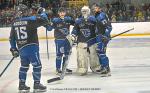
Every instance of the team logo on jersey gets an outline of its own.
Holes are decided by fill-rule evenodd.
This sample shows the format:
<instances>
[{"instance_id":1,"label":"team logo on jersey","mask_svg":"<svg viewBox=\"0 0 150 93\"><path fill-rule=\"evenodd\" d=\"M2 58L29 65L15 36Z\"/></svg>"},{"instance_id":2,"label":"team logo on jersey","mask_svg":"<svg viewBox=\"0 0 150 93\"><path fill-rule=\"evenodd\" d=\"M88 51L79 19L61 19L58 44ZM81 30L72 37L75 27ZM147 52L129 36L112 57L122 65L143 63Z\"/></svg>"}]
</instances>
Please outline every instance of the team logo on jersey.
<instances>
[{"instance_id":1,"label":"team logo on jersey","mask_svg":"<svg viewBox=\"0 0 150 93\"><path fill-rule=\"evenodd\" d=\"M90 37L91 34L90 29L80 29L80 30L84 37Z\"/></svg>"},{"instance_id":2,"label":"team logo on jersey","mask_svg":"<svg viewBox=\"0 0 150 93\"><path fill-rule=\"evenodd\" d=\"M57 24L56 26L58 27L62 27L64 25L62 24Z\"/></svg>"},{"instance_id":3,"label":"team logo on jersey","mask_svg":"<svg viewBox=\"0 0 150 93\"><path fill-rule=\"evenodd\" d=\"M91 26L95 25L92 23L87 23L87 25Z\"/></svg>"},{"instance_id":4,"label":"team logo on jersey","mask_svg":"<svg viewBox=\"0 0 150 93\"><path fill-rule=\"evenodd\" d=\"M83 23L82 23L78 25L80 26L78 27L82 28L86 25Z\"/></svg>"},{"instance_id":5,"label":"team logo on jersey","mask_svg":"<svg viewBox=\"0 0 150 93\"><path fill-rule=\"evenodd\" d=\"M63 28L58 30L65 35L68 35L69 34L69 30L67 28Z\"/></svg>"}]
</instances>

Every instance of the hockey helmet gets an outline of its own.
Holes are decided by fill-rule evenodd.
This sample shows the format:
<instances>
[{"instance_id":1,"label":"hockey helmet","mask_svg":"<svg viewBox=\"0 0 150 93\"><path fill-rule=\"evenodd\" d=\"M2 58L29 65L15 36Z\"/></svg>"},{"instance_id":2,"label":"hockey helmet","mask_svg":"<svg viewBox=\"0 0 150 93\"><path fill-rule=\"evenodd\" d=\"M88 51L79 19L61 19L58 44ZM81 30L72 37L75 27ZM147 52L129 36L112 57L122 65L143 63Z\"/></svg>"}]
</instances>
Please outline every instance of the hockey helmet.
<instances>
[{"instance_id":1,"label":"hockey helmet","mask_svg":"<svg viewBox=\"0 0 150 93\"><path fill-rule=\"evenodd\" d=\"M87 6L83 6L81 9L81 13L84 18L87 18L90 14L90 8Z\"/></svg>"},{"instance_id":2,"label":"hockey helmet","mask_svg":"<svg viewBox=\"0 0 150 93\"><path fill-rule=\"evenodd\" d=\"M38 14L42 14L41 13L45 12L45 8L41 7L39 7L37 11Z\"/></svg>"},{"instance_id":3,"label":"hockey helmet","mask_svg":"<svg viewBox=\"0 0 150 93\"><path fill-rule=\"evenodd\" d=\"M16 10L16 16L18 17L27 16L29 13L28 14L29 10L27 6L23 4L18 4L20 5L16 6L15 12Z\"/></svg>"}]
</instances>

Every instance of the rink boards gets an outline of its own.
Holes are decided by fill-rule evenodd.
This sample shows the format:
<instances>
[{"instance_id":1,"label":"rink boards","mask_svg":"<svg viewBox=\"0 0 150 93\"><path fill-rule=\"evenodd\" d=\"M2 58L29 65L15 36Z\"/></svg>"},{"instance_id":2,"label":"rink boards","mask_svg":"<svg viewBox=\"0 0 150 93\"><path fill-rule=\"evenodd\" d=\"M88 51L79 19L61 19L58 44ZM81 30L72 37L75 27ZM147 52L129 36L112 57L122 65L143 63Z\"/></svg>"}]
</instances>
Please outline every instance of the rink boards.
<instances>
[{"instance_id":1,"label":"rink boards","mask_svg":"<svg viewBox=\"0 0 150 93\"><path fill-rule=\"evenodd\" d=\"M149 25L150 27L150 22L132 22L128 23L112 23L113 29L111 33L112 36L127 30L133 28L135 29L131 31L122 35L123 36L141 36L150 35L150 29ZM8 40L8 39L10 32L10 27L6 27L8 28L0 28L0 41L4 40ZM40 39L45 39L46 33L45 34L46 30L44 27L39 27L38 30L39 30L38 33ZM53 29L52 31L48 31L48 35L49 39L55 38L53 36L53 33L54 35ZM71 32L73 27L73 26L71 26L70 29Z\"/></svg>"}]
</instances>

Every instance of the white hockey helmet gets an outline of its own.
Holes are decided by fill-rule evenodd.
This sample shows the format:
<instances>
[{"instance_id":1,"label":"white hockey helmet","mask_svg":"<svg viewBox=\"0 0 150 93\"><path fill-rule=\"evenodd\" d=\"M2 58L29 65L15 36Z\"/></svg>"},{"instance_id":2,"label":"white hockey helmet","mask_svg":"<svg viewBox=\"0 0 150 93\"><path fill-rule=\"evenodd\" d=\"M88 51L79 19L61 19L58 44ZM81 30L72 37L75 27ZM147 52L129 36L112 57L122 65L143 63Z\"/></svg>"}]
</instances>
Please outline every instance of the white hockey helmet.
<instances>
[{"instance_id":1,"label":"white hockey helmet","mask_svg":"<svg viewBox=\"0 0 150 93\"><path fill-rule=\"evenodd\" d=\"M81 13L84 18L87 19L87 18L90 14L90 10L89 6L83 6L81 9Z\"/></svg>"}]
</instances>

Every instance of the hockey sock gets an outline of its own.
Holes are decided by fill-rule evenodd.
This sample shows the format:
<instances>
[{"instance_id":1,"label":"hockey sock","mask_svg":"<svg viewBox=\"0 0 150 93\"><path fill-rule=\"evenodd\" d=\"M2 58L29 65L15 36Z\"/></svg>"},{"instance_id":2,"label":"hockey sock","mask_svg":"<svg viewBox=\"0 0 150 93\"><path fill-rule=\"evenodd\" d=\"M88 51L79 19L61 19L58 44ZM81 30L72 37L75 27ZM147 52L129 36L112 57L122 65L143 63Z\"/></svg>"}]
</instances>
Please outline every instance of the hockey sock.
<instances>
[{"instance_id":1,"label":"hockey sock","mask_svg":"<svg viewBox=\"0 0 150 93\"><path fill-rule=\"evenodd\" d=\"M20 67L19 76L19 80L23 82L27 81L26 80L27 74L27 70L28 72L29 67L22 66Z\"/></svg>"},{"instance_id":2,"label":"hockey sock","mask_svg":"<svg viewBox=\"0 0 150 93\"><path fill-rule=\"evenodd\" d=\"M33 67L33 73L32 73L34 81L40 81L41 77L41 68L43 67L39 66L37 67Z\"/></svg>"}]
</instances>

